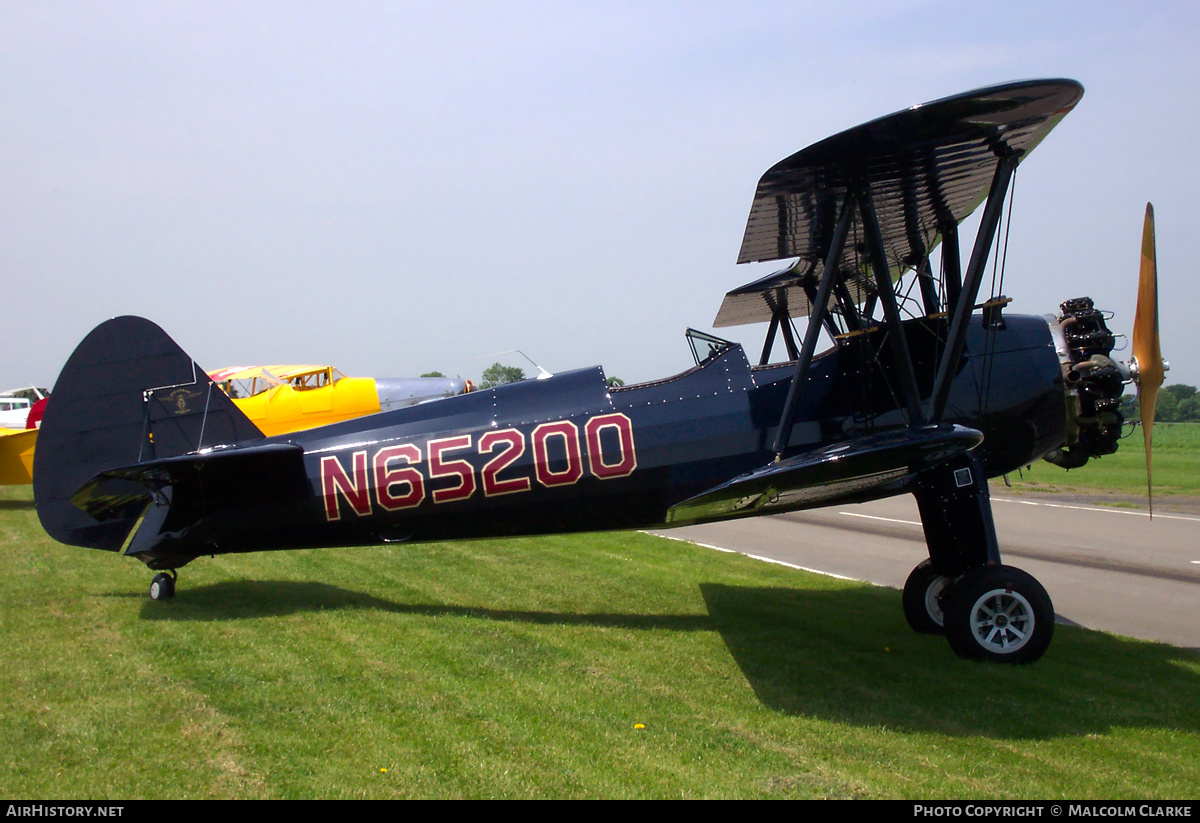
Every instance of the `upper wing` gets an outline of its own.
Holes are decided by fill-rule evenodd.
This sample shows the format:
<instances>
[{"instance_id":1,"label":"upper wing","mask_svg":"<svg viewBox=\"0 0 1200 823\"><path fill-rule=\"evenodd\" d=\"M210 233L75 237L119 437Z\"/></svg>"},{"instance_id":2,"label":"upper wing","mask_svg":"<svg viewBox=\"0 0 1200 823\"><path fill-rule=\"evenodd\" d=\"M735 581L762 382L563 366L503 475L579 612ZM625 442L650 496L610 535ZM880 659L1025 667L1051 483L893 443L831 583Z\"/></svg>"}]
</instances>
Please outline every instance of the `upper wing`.
<instances>
[{"instance_id":1,"label":"upper wing","mask_svg":"<svg viewBox=\"0 0 1200 823\"><path fill-rule=\"evenodd\" d=\"M800 281L819 278L837 219L839 203L852 188L868 190L876 212L893 279L919 263L940 241L946 226L955 226L985 201L999 158L1027 155L1081 99L1084 90L1076 81L1059 79L1018 82L986 88L913 107L832 136L797 153L770 168L759 180L739 256L738 263L800 258L795 266L727 293L714 327L769 321L782 301L792 316L809 315L811 308ZM850 295L857 300L870 289L871 274L859 259L857 243L849 242L839 258L839 270ZM850 238L863 237L858 215L850 227Z\"/></svg>"}]
</instances>

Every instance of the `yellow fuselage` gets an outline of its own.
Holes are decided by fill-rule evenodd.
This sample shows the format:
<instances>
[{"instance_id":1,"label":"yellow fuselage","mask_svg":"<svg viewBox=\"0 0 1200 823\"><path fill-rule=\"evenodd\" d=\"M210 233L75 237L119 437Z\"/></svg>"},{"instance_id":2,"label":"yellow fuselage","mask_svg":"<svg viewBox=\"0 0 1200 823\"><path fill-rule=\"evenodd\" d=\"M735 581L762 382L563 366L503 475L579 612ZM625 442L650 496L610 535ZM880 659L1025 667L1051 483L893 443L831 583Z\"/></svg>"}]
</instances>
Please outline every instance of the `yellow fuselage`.
<instances>
[{"instance_id":1,"label":"yellow fuselage","mask_svg":"<svg viewBox=\"0 0 1200 823\"><path fill-rule=\"evenodd\" d=\"M281 385L250 397L234 398L234 402L265 435L270 436L322 426L365 415L379 412L381 407L373 378L359 378L343 377L330 384L313 388L297 388L291 385Z\"/></svg>"}]
</instances>

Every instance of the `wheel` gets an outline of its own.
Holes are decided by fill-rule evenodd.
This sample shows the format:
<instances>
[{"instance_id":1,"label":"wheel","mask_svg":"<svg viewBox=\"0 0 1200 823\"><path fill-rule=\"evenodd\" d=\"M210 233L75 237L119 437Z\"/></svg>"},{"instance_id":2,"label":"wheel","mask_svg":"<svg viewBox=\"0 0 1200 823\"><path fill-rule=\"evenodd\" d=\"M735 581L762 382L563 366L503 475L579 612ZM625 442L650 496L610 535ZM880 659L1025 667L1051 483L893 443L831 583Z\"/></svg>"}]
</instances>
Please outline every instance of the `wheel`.
<instances>
[{"instance_id":1,"label":"wheel","mask_svg":"<svg viewBox=\"0 0 1200 823\"><path fill-rule=\"evenodd\" d=\"M959 657L1017 664L1032 663L1040 658L1050 643L1054 628L1054 610L1049 596L1037 580L1019 569L1001 565L977 567L964 575L948 594L945 612L945 632L951 647Z\"/></svg>"},{"instance_id":2,"label":"wheel","mask_svg":"<svg viewBox=\"0 0 1200 823\"><path fill-rule=\"evenodd\" d=\"M165 573L159 573L153 579L150 588L150 597L154 600L161 600L173 598L175 593L175 577Z\"/></svg>"},{"instance_id":3,"label":"wheel","mask_svg":"<svg viewBox=\"0 0 1200 823\"><path fill-rule=\"evenodd\" d=\"M933 570L932 561L927 559L916 566L910 574L904 586L902 597L903 610L910 627L917 633L941 635L945 633L942 600L943 595L951 581L946 577Z\"/></svg>"}]
</instances>

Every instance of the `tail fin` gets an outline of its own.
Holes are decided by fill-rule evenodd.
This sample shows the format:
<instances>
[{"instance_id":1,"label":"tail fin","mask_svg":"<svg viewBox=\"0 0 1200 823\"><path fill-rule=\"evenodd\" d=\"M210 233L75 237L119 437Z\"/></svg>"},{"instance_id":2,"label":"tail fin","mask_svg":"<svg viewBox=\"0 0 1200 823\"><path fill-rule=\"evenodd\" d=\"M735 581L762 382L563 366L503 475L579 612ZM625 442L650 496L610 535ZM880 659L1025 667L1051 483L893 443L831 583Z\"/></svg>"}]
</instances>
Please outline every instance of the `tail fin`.
<instances>
[{"instance_id":1,"label":"tail fin","mask_svg":"<svg viewBox=\"0 0 1200 823\"><path fill-rule=\"evenodd\" d=\"M110 481L104 485L105 504L82 509L73 503L71 497L101 472L190 453L202 448L263 439L262 433L159 326L140 317L124 316L102 323L79 344L60 374L43 418L34 459L34 493L38 513L44 529L59 542L118 552L152 499L153 490L135 479Z\"/></svg>"}]
</instances>

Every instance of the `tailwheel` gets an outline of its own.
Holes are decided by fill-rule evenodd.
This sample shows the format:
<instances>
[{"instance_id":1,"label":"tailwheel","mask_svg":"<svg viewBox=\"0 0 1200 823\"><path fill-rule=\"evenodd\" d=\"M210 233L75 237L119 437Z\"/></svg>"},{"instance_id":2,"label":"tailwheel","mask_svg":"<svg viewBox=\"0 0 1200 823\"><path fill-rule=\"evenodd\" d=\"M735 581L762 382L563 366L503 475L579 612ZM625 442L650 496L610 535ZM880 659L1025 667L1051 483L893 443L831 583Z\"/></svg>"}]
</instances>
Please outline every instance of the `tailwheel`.
<instances>
[{"instance_id":1,"label":"tailwheel","mask_svg":"<svg viewBox=\"0 0 1200 823\"><path fill-rule=\"evenodd\" d=\"M177 578L177 572L172 570L168 573L158 573L152 580L150 587L150 596L152 600L162 600L174 598L175 592L175 585Z\"/></svg>"},{"instance_id":2,"label":"tailwheel","mask_svg":"<svg viewBox=\"0 0 1200 823\"><path fill-rule=\"evenodd\" d=\"M1054 627L1054 611L1049 595L1034 577L1016 568L1000 565L980 566L966 573L950 592L945 613L945 634L952 648L960 657L1015 664L1029 664L1039 659L1050 644Z\"/></svg>"},{"instance_id":3,"label":"tailwheel","mask_svg":"<svg viewBox=\"0 0 1200 823\"><path fill-rule=\"evenodd\" d=\"M940 635L945 633L942 599L950 583L950 579L934 570L931 559L926 559L914 568L905 583L902 595L902 602L904 614L911 628L918 633Z\"/></svg>"}]
</instances>

